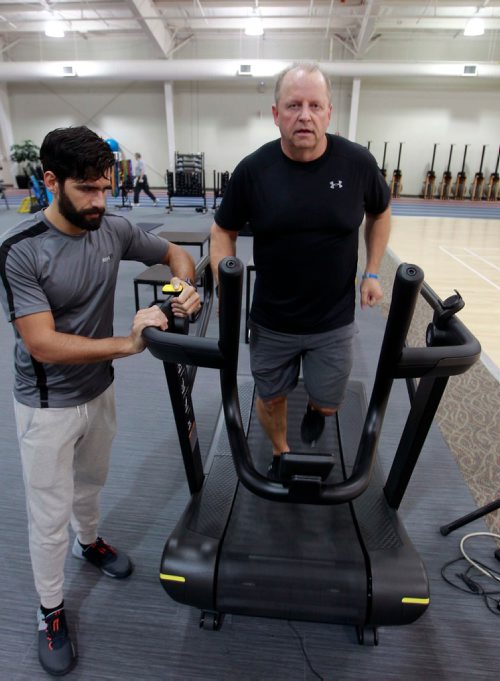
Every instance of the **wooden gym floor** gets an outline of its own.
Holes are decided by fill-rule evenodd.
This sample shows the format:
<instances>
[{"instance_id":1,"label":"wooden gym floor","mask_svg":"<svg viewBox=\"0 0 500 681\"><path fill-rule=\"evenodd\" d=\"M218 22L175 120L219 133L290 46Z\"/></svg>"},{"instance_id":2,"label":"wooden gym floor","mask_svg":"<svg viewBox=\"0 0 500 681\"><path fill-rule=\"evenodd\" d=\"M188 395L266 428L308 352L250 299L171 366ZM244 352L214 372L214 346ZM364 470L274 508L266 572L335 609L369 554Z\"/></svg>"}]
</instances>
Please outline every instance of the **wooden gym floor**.
<instances>
[{"instance_id":1,"label":"wooden gym floor","mask_svg":"<svg viewBox=\"0 0 500 681\"><path fill-rule=\"evenodd\" d=\"M423 268L428 283L443 300L457 289L465 301L465 308L458 314L462 320L476 336L482 345L485 363L496 376L500 377L500 222L496 219L408 216L393 215L389 248L400 261L414 263Z\"/></svg>"}]
</instances>

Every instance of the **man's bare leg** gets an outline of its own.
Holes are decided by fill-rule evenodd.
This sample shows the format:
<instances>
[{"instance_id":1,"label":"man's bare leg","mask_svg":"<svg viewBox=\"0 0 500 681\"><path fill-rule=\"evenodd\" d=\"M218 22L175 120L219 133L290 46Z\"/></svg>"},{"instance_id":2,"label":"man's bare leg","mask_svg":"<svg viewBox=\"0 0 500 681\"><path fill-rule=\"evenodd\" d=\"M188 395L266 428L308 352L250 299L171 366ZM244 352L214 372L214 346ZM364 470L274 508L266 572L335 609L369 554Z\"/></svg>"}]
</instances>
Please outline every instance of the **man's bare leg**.
<instances>
[{"instance_id":1,"label":"man's bare leg","mask_svg":"<svg viewBox=\"0 0 500 681\"><path fill-rule=\"evenodd\" d=\"M270 439L272 444L273 456L278 456L284 452L290 451L287 441L287 400L286 396L282 396L265 401L258 397L256 399L256 409L259 420L266 434Z\"/></svg>"},{"instance_id":2,"label":"man's bare leg","mask_svg":"<svg viewBox=\"0 0 500 681\"><path fill-rule=\"evenodd\" d=\"M325 417L332 416L338 409L321 407L309 400L307 409L301 424L301 437L303 441L309 444L313 444L322 434L324 427L324 421Z\"/></svg>"},{"instance_id":3,"label":"man's bare leg","mask_svg":"<svg viewBox=\"0 0 500 681\"><path fill-rule=\"evenodd\" d=\"M317 405L316 405L311 401L309 401L312 410L320 412L322 415L326 417L331 416L337 412L337 408L331 408L321 407Z\"/></svg>"}]
</instances>

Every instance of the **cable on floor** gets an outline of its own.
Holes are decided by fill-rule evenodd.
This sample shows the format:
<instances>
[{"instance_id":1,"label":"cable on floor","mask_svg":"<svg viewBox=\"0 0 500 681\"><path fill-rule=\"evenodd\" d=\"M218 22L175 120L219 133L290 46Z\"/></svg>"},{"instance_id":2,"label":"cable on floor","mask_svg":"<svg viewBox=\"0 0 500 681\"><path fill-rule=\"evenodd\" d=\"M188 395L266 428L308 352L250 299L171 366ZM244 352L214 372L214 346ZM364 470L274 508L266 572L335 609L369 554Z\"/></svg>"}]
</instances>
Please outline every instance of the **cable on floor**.
<instances>
[{"instance_id":1,"label":"cable on floor","mask_svg":"<svg viewBox=\"0 0 500 681\"><path fill-rule=\"evenodd\" d=\"M481 537L489 537L500 540L500 535L489 532L474 532L464 536L460 543L461 556L446 563L441 569L441 575L445 582L454 588L470 595L481 597L489 611L500 617L500 584L498 589L487 588L491 581L500 583L500 571L476 558L471 556L470 552L465 550L465 546L471 539ZM452 566L463 565L464 569L449 576Z\"/></svg>"},{"instance_id":2,"label":"cable on floor","mask_svg":"<svg viewBox=\"0 0 500 681\"><path fill-rule=\"evenodd\" d=\"M288 620L288 624L298 639L301 647L304 658L308 666L311 671L320 681L324 681L324 678L315 670L307 653L303 639L299 631L295 628L290 620Z\"/></svg>"}]
</instances>

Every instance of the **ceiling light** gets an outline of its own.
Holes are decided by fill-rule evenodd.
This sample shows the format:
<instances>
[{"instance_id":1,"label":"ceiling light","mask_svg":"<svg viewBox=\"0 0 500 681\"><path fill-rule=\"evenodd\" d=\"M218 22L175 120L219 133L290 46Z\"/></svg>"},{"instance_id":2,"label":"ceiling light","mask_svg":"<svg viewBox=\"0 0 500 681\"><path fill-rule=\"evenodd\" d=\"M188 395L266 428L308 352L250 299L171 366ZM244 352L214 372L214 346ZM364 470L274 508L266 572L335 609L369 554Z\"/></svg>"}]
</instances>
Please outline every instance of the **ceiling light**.
<instances>
[{"instance_id":1,"label":"ceiling light","mask_svg":"<svg viewBox=\"0 0 500 681\"><path fill-rule=\"evenodd\" d=\"M480 36L484 34L485 30L484 20L479 17L472 17L466 24L464 31L464 36Z\"/></svg>"},{"instance_id":2,"label":"ceiling light","mask_svg":"<svg viewBox=\"0 0 500 681\"><path fill-rule=\"evenodd\" d=\"M63 38L65 35L63 22L58 20L48 21L45 25L45 35L48 37L59 38Z\"/></svg>"},{"instance_id":3,"label":"ceiling light","mask_svg":"<svg viewBox=\"0 0 500 681\"><path fill-rule=\"evenodd\" d=\"M262 20L258 7L257 7L252 10L252 15L248 17L245 21L244 33L248 36L262 36L264 32Z\"/></svg>"}]
</instances>

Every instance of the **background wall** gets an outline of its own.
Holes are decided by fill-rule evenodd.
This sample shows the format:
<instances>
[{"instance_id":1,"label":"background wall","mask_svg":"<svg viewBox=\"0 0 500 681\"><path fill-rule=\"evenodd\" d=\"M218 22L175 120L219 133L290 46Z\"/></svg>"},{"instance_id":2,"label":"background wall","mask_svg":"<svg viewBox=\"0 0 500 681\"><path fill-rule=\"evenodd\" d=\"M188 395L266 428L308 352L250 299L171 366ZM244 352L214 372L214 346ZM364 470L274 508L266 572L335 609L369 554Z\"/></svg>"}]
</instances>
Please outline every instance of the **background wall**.
<instances>
[{"instance_id":1,"label":"background wall","mask_svg":"<svg viewBox=\"0 0 500 681\"><path fill-rule=\"evenodd\" d=\"M159 83L107 83L87 81L77 82L67 79L48 83L8 84L10 109L14 138L18 142L28 138L40 145L46 133L53 128L72 125L87 125L105 138L114 138L119 142L124 158L132 159L135 151L140 152L147 164L150 184L154 186L164 186L164 177L168 156L163 85Z\"/></svg>"},{"instance_id":2,"label":"background wall","mask_svg":"<svg viewBox=\"0 0 500 681\"><path fill-rule=\"evenodd\" d=\"M274 83L268 80L259 82L254 79L242 83L238 81L234 83L178 83L174 85L175 101L176 141L178 150L183 152L198 151L205 151L207 171L211 179L213 170L232 171L241 158L266 142L279 137L279 131L274 122L271 109L273 102ZM335 105L329 132L336 132L343 126L347 131L350 101L342 88L335 91Z\"/></svg>"},{"instance_id":3,"label":"background wall","mask_svg":"<svg viewBox=\"0 0 500 681\"><path fill-rule=\"evenodd\" d=\"M372 139L370 149L381 166L383 154L384 142L388 140L386 164L388 180L397 165L399 143L403 142L401 161L404 194L416 195L420 193L425 175L431 164L434 144L438 143L434 168L439 181L448 163L450 145L454 144L450 169L455 177L462 167L465 145L469 144L467 151L465 169L470 180L479 169L483 145L488 145L485 152L483 170L487 177L494 171L500 145L500 92L481 91L471 87L470 91L466 88L455 90L439 88L439 83L410 88L408 84L387 83L378 85L369 83L361 85L360 106L357 141L364 145Z\"/></svg>"},{"instance_id":4,"label":"background wall","mask_svg":"<svg viewBox=\"0 0 500 681\"><path fill-rule=\"evenodd\" d=\"M471 180L479 168L482 146L487 144L483 170L487 176L494 170L500 141L500 88L497 80L463 79L362 79L356 140L365 147L371 140L371 150L381 166L385 140L388 142L386 164L389 180L396 167L399 143L404 142L401 160L404 194L418 195L431 161L434 143L439 143L434 169L439 179L447 166L450 144L455 144L451 168L454 175L461 169L465 143L469 145L465 168ZM46 82L8 83L6 87L15 142L29 138L39 145L48 130L58 126L87 124L105 138L112 137L119 142L125 158L132 158L134 151L140 151L147 165L150 184L163 188L168 159L163 82L96 82L74 79ZM231 171L242 157L279 134L272 119L273 81L250 78L236 78L232 81L177 81L173 83L176 151L185 152L205 152L207 187L212 185L213 170ZM351 58L344 48L331 40L286 40L267 42L256 37L218 43L193 40L175 55L179 58L264 58L333 60ZM50 51L35 44L24 44L23 51L12 49L9 54L17 59L53 59L68 58L68 48L75 59L123 59L151 56L149 46L139 41L116 43L107 51L98 53L90 39L83 45L56 43ZM370 59L413 59L425 49L429 59L459 59L463 39L456 39L456 52L444 54L441 42L387 44L380 40L370 53ZM349 78L333 79L333 113L330 132L346 136L349 128L352 82ZM500 56L500 46L490 41L477 41L468 55L485 59ZM3 150L4 179L11 182L8 150Z\"/></svg>"}]
</instances>

